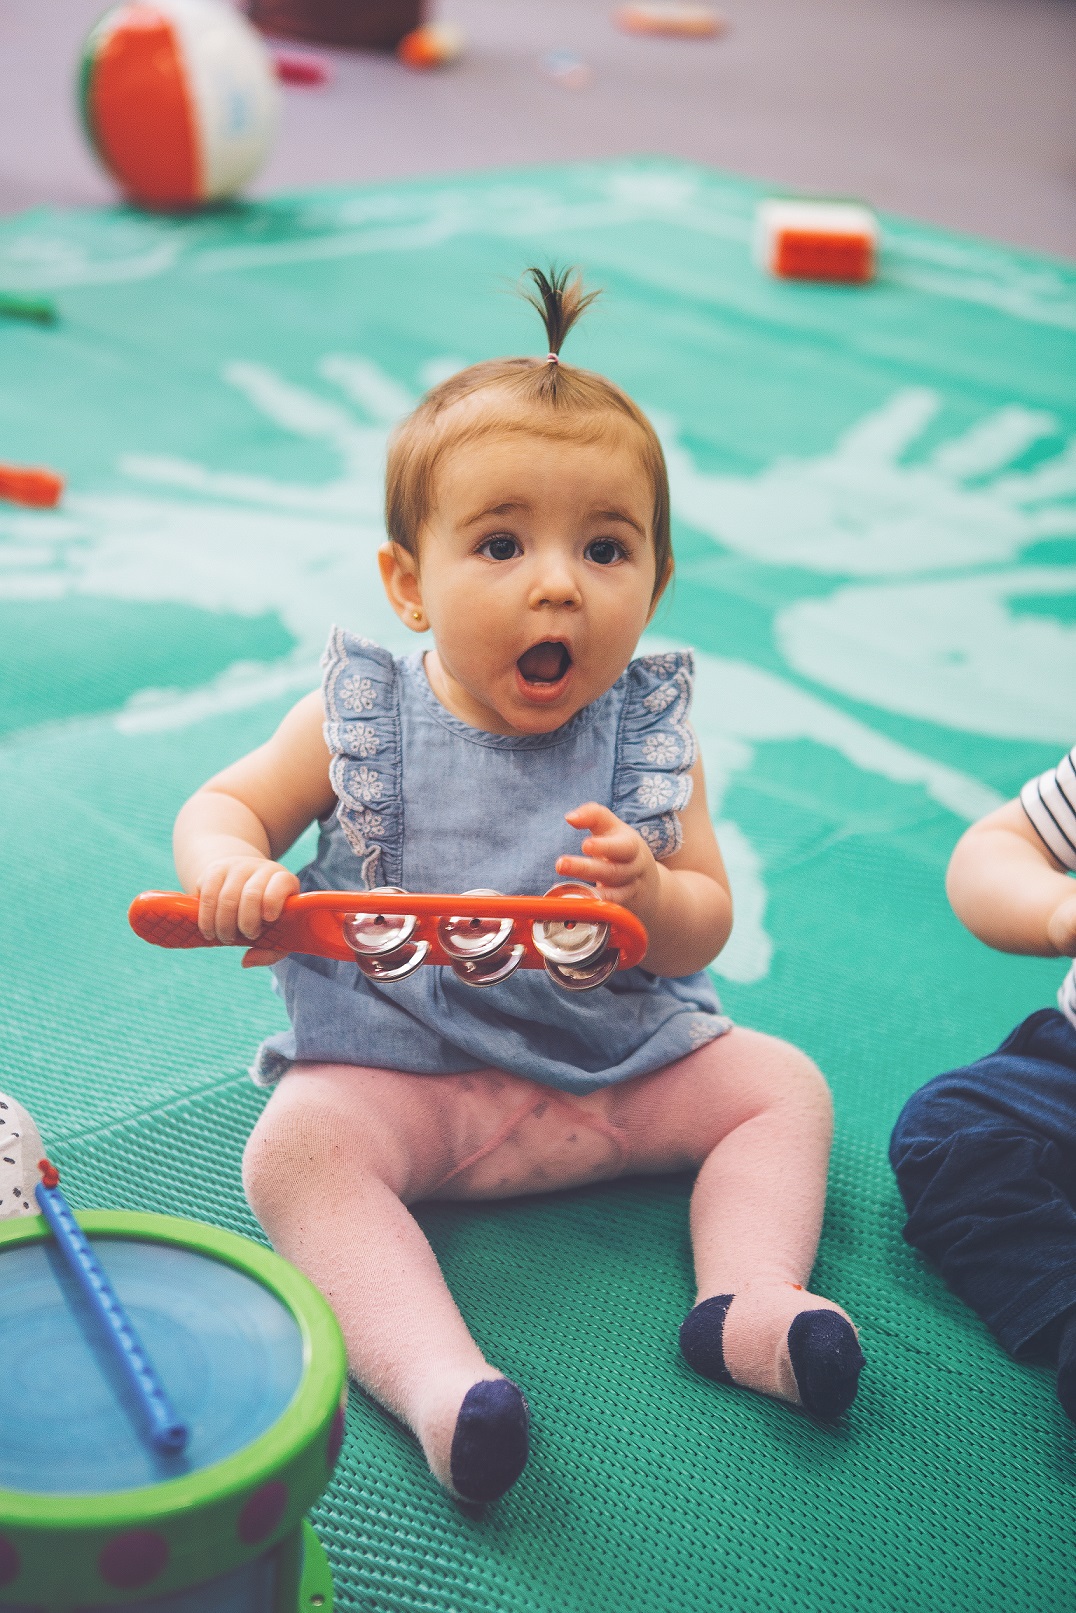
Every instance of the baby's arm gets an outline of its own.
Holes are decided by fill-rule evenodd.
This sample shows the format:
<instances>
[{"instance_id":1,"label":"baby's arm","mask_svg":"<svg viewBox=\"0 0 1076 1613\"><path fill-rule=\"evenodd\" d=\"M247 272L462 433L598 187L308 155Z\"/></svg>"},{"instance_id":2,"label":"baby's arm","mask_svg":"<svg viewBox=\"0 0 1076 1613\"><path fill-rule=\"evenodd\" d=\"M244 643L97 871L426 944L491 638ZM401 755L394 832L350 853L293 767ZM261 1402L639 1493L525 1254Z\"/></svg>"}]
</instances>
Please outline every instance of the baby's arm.
<instances>
[{"instance_id":1,"label":"baby's arm","mask_svg":"<svg viewBox=\"0 0 1076 1613\"><path fill-rule=\"evenodd\" d=\"M330 757L322 733L323 709L321 693L316 691L303 699L288 714L268 742L210 779L185 803L173 829L176 868L185 890L199 894L199 926L206 938L234 944L241 937L252 940L280 916L285 899L300 888L296 876L276 861L312 821L331 811L336 799L329 778Z\"/></svg>"},{"instance_id":2,"label":"baby's arm","mask_svg":"<svg viewBox=\"0 0 1076 1613\"><path fill-rule=\"evenodd\" d=\"M971 826L958 843L949 862L946 891L954 911L971 932L992 947L1009 952L1047 956L1076 955L1076 892L1063 864L1046 846L1017 798Z\"/></svg>"},{"instance_id":3,"label":"baby's arm","mask_svg":"<svg viewBox=\"0 0 1076 1613\"><path fill-rule=\"evenodd\" d=\"M562 856L555 865L559 875L588 881L598 886L599 895L633 910L647 928L650 943L642 965L656 975L674 977L690 974L710 963L724 947L732 928L732 905L727 876L708 813L702 764L698 761L692 770L693 792L687 807L679 814L684 835L679 851L658 863L639 833L598 803L587 803L566 816L573 827L592 831L581 847L582 856Z\"/></svg>"}]
</instances>

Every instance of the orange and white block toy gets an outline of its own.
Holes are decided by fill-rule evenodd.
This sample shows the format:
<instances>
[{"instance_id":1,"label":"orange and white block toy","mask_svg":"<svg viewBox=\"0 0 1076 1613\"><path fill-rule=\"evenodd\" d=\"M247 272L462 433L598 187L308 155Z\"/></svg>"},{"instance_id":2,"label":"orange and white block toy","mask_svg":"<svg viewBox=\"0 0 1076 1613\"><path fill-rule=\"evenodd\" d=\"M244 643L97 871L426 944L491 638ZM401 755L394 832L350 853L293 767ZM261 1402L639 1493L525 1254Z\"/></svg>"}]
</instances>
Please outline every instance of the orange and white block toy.
<instances>
[{"instance_id":1,"label":"orange and white block toy","mask_svg":"<svg viewBox=\"0 0 1076 1613\"><path fill-rule=\"evenodd\" d=\"M877 220L869 208L852 202L796 199L771 199L760 204L756 217L756 255L761 267L782 278L849 283L866 283L874 278L879 240Z\"/></svg>"}]
</instances>

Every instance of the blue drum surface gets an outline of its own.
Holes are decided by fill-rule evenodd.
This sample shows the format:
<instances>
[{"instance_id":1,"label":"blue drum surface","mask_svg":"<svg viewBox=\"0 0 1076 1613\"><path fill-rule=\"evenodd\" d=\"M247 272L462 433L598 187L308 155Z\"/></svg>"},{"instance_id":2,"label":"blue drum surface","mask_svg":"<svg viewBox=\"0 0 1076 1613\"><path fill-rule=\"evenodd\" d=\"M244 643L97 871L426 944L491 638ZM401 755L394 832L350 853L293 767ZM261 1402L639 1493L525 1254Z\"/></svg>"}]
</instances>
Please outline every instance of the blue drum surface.
<instances>
[{"instance_id":1,"label":"blue drum surface","mask_svg":"<svg viewBox=\"0 0 1076 1613\"><path fill-rule=\"evenodd\" d=\"M96 1321L54 1245L48 1242L14 1245L0 1254L0 1489L53 1494L101 1494L153 1484L205 1468L248 1446L278 1420L298 1390L303 1371L303 1339L293 1314L270 1290L233 1266L177 1245L120 1238L95 1238L94 1249L128 1311L176 1409L191 1431L187 1447L179 1456L160 1456L150 1445Z\"/></svg>"}]
</instances>

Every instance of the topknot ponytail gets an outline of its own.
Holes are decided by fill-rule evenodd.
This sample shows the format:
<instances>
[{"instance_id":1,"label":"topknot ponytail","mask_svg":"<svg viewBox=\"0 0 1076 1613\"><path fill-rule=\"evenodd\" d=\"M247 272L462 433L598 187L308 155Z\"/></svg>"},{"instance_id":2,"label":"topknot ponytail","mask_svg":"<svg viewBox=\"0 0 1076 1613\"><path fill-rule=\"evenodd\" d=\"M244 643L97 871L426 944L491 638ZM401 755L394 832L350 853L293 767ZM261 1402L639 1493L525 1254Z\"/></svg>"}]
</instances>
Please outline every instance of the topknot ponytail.
<instances>
[{"instance_id":1,"label":"topknot ponytail","mask_svg":"<svg viewBox=\"0 0 1076 1613\"><path fill-rule=\"evenodd\" d=\"M559 360L560 349L567 335L582 314L600 295L599 291L584 292L582 278L574 266L559 270L551 264L548 274L533 265L524 271L533 283L534 291L521 288L520 295L541 314L546 330L550 360ZM554 362L550 367L557 368Z\"/></svg>"}]
</instances>

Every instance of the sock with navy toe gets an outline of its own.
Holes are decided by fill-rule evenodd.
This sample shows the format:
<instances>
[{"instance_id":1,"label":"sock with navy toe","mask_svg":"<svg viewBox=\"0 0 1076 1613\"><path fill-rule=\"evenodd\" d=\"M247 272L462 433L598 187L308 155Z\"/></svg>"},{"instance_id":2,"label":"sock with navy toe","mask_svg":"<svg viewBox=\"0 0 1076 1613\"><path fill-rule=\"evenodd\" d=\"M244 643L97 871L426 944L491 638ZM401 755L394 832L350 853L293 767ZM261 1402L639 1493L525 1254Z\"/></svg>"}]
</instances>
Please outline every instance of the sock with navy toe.
<instances>
[{"instance_id":1,"label":"sock with navy toe","mask_svg":"<svg viewBox=\"0 0 1076 1613\"><path fill-rule=\"evenodd\" d=\"M836 1422L854 1401L864 1360L855 1329L844 1316L832 1309L800 1311L790 1326L787 1338L788 1351L802 1406L808 1413L824 1422Z\"/></svg>"},{"instance_id":2,"label":"sock with navy toe","mask_svg":"<svg viewBox=\"0 0 1076 1613\"><path fill-rule=\"evenodd\" d=\"M479 1504L498 1500L516 1481L522 1472L529 1454L529 1416L525 1397L516 1384L504 1377L476 1382L467 1392L460 1407L451 1444L450 1471L452 1487L462 1499Z\"/></svg>"},{"instance_id":3,"label":"sock with navy toe","mask_svg":"<svg viewBox=\"0 0 1076 1613\"><path fill-rule=\"evenodd\" d=\"M864 1360L855 1328L845 1313L828 1301L808 1293L799 1285L785 1282L750 1284L736 1293L713 1296L698 1302L680 1328L680 1347L689 1366L713 1382L750 1388L801 1406L811 1415L825 1422L836 1422L854 1401Z\"/></svg>"},{"instance_id":4,"label":"sock with navy toe","mask_svg":"<svg viewBox=\"0 0 1076 1613\"><path fill-rule=\"evenodd\" d=\"M709 1298L696 1305L682 1324L679 1333L680 1348L686 1360L693 1370L712 1381L732 1385L734 1381L725 1364L722 1346L722 1335L725 1317L733 1296L729 1294Z\"/></svg>"}]
</instances>

